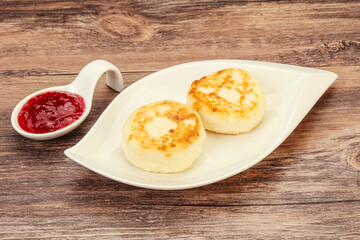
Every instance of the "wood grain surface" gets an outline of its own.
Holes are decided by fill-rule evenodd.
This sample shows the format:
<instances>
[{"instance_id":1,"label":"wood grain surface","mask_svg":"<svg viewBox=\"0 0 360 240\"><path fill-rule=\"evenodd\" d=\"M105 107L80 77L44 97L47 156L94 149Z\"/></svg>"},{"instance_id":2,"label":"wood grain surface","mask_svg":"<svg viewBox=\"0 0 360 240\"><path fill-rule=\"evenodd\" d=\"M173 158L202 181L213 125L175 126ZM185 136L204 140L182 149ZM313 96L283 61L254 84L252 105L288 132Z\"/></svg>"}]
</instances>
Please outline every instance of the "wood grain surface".
<instances>
[{"instance_id":1,"label":"wood grain surface","mask_svg":"<svg viewBox=\"0 0 360 240\"><path fill-rule=\"evenodd\" d=\"M360 239L360 2L343 0L325 1L266 1L262 0L240 1L73 1L1 0L0 5L0 134L0 239L204 239ZM13 108L22 98L35 91L48 87L70 83L86 63L99 58L112 62L122 71L126 86L157 70L184 62L213 59L242 59L266 61L312 67L335 72L339 77L290 136L270 155L254 167L223 181L195 189L176 191L156 191L132 187L103 177L77 164L66 157L62 152L82 138L117 94L106 86L104 78L98 83L91 113L81 126L66 136L51 141L37 142L20 136L11 128L10 117Z\"/></svg>"}]
</instances>

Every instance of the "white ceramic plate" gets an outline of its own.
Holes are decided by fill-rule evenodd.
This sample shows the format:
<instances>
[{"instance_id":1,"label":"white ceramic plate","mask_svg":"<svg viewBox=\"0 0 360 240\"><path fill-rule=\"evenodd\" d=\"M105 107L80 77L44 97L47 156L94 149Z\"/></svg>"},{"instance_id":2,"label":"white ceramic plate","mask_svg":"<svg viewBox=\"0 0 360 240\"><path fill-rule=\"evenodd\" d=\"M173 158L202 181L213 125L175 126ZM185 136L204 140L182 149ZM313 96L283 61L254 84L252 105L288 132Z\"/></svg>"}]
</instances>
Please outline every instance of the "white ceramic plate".
<instances>
[{"instance_id":1,"label":"white ceramic plate","mask_svg":"<svg viewBox=\"0 0 360 240\"><path fill-rule=\"evenodd\" d=\"M167 190L187 189L213 183L239 173L249 168L263 159L284 141L300 122L321 96L337 77L335 73L315 69L272 63L238 60L213 60L188 63L175 66L154 73L134 83L117 96L100 117L93 127L79 143L65 151L66 156L78 163L104 176L123 183L145 188ZM259 80L263 87L266 99L266 109L263 121L252 132L235 136L207 132L207 137L203 145L203 152L192 167L183 172L174 174L163 174L146 172L130 164L126 159L121 148L122 141L121 134L122 127L126 119L136 108L158 100L169 99L185 103L185 95L192 81L211 73L226 68L241 68L247 70Z\"/></svg>"}]
</instances>

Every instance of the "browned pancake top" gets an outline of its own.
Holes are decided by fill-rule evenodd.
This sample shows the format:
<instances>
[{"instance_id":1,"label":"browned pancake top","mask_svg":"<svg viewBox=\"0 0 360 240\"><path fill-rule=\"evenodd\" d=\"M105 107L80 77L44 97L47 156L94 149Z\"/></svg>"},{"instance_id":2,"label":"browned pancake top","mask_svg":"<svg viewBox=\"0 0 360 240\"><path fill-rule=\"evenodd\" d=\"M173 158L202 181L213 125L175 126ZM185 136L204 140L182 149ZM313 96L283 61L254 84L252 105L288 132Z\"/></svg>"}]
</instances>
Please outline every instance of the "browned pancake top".
<instances>
[{"instance_id":1,"label":"browned pancake top","mask_svg":"<svg viewBox=\"0 0 360 240\"><path fill-rule=\"evenodd\" d=\"M143 148L159 150L165 152L170 151L177 151L185 148L196 141L198 139L201 128L201 124L200 119L196 113L189 107L183 104L173 101L165 100L163 101L157 102L141 107L134 113L131 124L131 130L128 141L135 139ZM146 125L150 123L155 117L164 118L171 121L176 124L174 128L169 129L169 131L160 137L151 136L146 129Z\"/></svg>"},{"instance_id":2,"label":"browned pancake top","mask_svg":"<svg viewBox=\"0 0 360 240\"><path fill-rule=\"evenodd\" d=\"M258 98L258 93L254 90L255 82L254 78L246 71L240 69L228 68L203 77L199 80L194 80L188 92L188 96L192 101L192 106L197 112L204 111L211 113L218 113L226 117L231 113L243 118L247 117L247 113L257 107L259 99ZM229 101L225 98L220 96L220 91L226 91L228 90L237 92L239 96L238 100L234 102ZM203 89L211 89L211 92L205 92L200 90ZM253 95L252 99L246 99L249 95Z\"/></svg>"}]
</instances>

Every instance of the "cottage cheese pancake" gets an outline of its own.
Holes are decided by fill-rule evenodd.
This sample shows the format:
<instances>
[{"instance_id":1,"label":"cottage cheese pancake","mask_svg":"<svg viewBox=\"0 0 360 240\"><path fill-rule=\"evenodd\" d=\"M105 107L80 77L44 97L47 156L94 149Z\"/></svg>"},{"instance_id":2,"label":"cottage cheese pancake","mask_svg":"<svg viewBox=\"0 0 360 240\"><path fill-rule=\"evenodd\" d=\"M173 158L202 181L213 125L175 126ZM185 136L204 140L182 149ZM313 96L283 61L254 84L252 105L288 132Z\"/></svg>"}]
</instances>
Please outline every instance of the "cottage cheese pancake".
<instances>
[{"instance_id":1,"label":"cottage cheese pancake","mask_svg":"<svg viewBox=\"0 0 360 240\"><path fill-rule=\"evenodd\" d=\"M200 116L205 129L220 133L231 134L237 134L250 131L259 124L263 117L265 109L265 97L261 86L257 80L247 72L243 70L230 68L231 69L225 69L203 77L199 80L195 80L192 84L187 94L187 104L193 108Z\"/></svg>"},{"instance_id":2,"label":"cottage cheese pancake","mask_svg":"<svg viewBox=\"0 0 360 240\"><path fill-rule=\"evenodd\" d=\"M205 130L197 113L188 106L174 101L166 100L144 105L131 114L125 123L122 130L123 142L123 151L129 162L138 167L148 171L166 173L179 172L189 168L202 152L202 143L206 136Z\"/></svg>"}]
</instances>

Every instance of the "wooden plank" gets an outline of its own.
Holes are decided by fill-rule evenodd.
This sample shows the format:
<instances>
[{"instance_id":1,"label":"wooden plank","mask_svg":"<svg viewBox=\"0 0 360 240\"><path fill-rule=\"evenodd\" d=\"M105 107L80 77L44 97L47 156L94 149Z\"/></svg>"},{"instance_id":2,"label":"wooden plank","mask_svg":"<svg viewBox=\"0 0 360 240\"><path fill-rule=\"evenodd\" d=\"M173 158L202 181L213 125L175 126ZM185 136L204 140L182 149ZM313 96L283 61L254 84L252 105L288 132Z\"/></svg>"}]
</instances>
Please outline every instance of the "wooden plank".
<instances>
[{"instance_id":1,"label":"wooden plank","mask_svg":"<svg viewBox=\"0 0 360 240\"><path fill-rule=\"evenodd\" d=\"M267 1L263 0L229 1L90 1L30 0L22 1L2 0L0 4L0 179L0 239L117 239L121 238L142 239L184 239L283 239L357 239L360 234L360 96L360 2L343 0L329 1ZM86 121L72 133L53 141L39 142L20 137L10 126L11 110L22 98L39 89L70 83L86 63L99 58L111 61L122 70L126 87L154 71L180 63L198 60L226 58L260 60L314 67L335 72L340 76L290 136L274 152L261 162L248 170L223 181L199 188L177 191L157 191L137 188L113 181L90 171L67 158L62 152L82 138L117 94L106 86L104 77L97 85L92 110Z\"/></svg>"},{"instance_id":2,"label":"wooden plank","mask_svg":"<svg viewBox=\"0 0 360 240\"><path fill-rule=\"evenodd\" d=\"M233 206L214 207L210 206L181 206L182 201L174 202L180 205L168 206L124 206L121 202L121 198L112 198L105 194L100 199L92 198L84 204L83 199L76 197L44 202L31 203L24 206L8 205L5 214L7 220L0 222L0 236L4 239L100 239L167 239L171 237L178 239L237 239L242 238L253 239L356 239L360 233L360 204L354 201L298 205L285 206L281 205ZM17 225L11 224L16 221Z\"/></svg>"},{"instance_id":3,"label":"wooden plank","mask_svg":"<svg viewBox=\"0 0 360 240\"><path fill-rule=\"evenodd\" d=\"M36 1L1 2L0 13L0 75L22 74L75 73L87 63L94 59L101 58L113 62L123 71L153 71L176 64L196 60L229 58L259 60L296 64L306 66L357 65L360 61L360 2L352 1L343 4L337 1L327 2L321 1L289 2L285 1L209 2L178 1L174 3L131 1L112 2L84 1L77 3L70 1L60 2L48 1L40 4Z\"/></svg>"}]
</instances>

